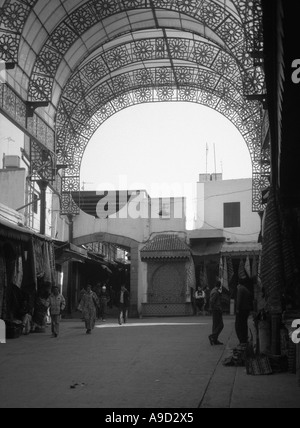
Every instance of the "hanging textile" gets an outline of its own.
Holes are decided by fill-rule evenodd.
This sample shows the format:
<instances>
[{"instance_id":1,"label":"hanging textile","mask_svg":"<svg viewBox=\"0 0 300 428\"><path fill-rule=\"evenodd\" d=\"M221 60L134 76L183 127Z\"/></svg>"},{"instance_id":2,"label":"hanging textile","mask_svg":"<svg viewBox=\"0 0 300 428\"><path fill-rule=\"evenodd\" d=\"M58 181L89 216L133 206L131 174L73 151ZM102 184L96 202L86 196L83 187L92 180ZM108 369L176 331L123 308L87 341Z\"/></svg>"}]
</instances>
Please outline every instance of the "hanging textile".
<instances>
[{"instance_id":1,"label":"hanging textile","mask_svg":"<svg viewBox=\"0 0 300 428\"><path fill-rule=\"evenodd\" d=\"M43 250L42 245L43 247L43 242L38 239L34 238L32 239L33 249L33 254L35 267L36 277L39 278L43 277L45 273L44 268L44 257Z\"/></svg>"},{"instance_id":2,"label":"hanging textile","mask_svg":"<svg viewBox=\"0 0 300 428\"><path fill-rule=\"evenodd\" d=\"M261 274L262 285L265 290L268 310L274 314L282 312L282 290L284 282L284 269L282 257L282 246L281 231L279 219L278 209L276 201L274 189L271 188L268 202L266 210L262 247Z\"/></svg>"},{"instance_id":3,"label":"hanging textile","mask_svg":"<svg viewBox=\"0 0 300 428\"><path fill-rule=\"evenodd\" d=\"M223 287L229 291L229 283L228 272L227 259L228 258L224 257L223 264Z\"/></svg>"},{"instance_id":4,"label":"hanging textile","mask_svg":"<svg viewBox=\"0 0 300 428\"><path fill-rule=\"evenodd\" d=\"M48 284L52 284L52 275L51 271L52 267L51 264L49 248L49 244L48 242L44 242L42 247L43 253L44 274L44 282Z\"/></svg>"},{"instance_id":5,"label":"hanging textile","mask_svg":"<svg viewBox=\"0 0 300 428\"><path fill-rule=\"evenodd\" d=\"M252 265L252 270L251 275L253 279L256 279L258 274L258 269L256 256L254 254Z\"/></svg>"},{"instance_id":6,"label":"hanging textile","mask_svg":"<svg viewBox=\"0 0 300 428\"><path fill-rule=\"evenodd\" d=\"M234 270L232 261L231 257L228 257L226 258L227 262L228 279L228 281L229 287L234 276Z\"/></svg>"},{"instance_id":7,"label":"hanging textile","mask_svg":"<svg viewBox=\"0 0 300 428\"><path fill-rule=\"evenodd\" d=\"M186 265L186 271L187 289L190 288L191 288L195 290L196 288L196 279L195 266L193 258L191 257L189 261Z\"/></svg>"},{"instance_id":8,"label":"hanging textile","mask_svg":"<svg viewBox=\"0 0 300 428\"><path fill-rule=\"evenodd\" d=\"M221 282L223 278L223 259L221 254L219 264L219 275L218 275Z\"/></svg>"},{"instance_id":9,"label":"hanging textile","mask_svg":"<svg viewBox=\"0 0 300 428\"><path fill-rule=\"evenodd\" d=\"M294 220L291 214L289 218L287 214L281 213L282 231L282 249L284 270L285 288L285 292L286 304L293 306L297 304L297 294L300 293L300 286L298 277L299 275L297 266L296 251L295 239L294 234L295 236Z\"/></svg>"},{"instance_id":10,"label":"hanging textile","mask_svg":"<svg viewBox=\"0 0 300 428\"><path fill-rule=\"evenodd\" d=\"M23 262L22 257L20 254L16 259L14 263L13 273L11 282L17 287L20 289L22 285L23 277Z\"/></svg>"},{"instance_id":11,"label":"hanging textile","mask_svg":"<svg viewBox=\"0 0 300 428\"><path fill-rule=\"evenodd\" d=\"M7 279L6 264L4 256L0 253L0 319L4 319L4 315L3 315L5 303L5 292L7 285Z\"/></svg>"},{"instance_id":12,"label":"hanging textile","mask_svg":"<svg viewBox=\"0 0 300 428\"><path fill-rule=\"evenodd\" d=\"M245 267L243 259L240 260L240 261L238 273L238 276L240 280L244 280L247 279L247 275L245 269Z\"/></svg>"},{"instance_id":13,"label":"hanging textile","mask_svg":"<svg viewBox=\"0 0 300 428\"><path fill-rule=\"evenodd\" d=\"M204 263L200 265L200 276L199 274L200 283L201 287L205 288L209 286L208 281L206 265L205 263Z\"/></svg>"},{"instance_id":14,"label":"hanging textile","mask_svg":"<svg viewBox=\"0 0 300 428\"><path fill-rule=\"evenodd\" d=\"M245 270L249 278L251 278L251 267L250 260L249 256L247 256L245 264Z\"/></svg>"}]
</instances>

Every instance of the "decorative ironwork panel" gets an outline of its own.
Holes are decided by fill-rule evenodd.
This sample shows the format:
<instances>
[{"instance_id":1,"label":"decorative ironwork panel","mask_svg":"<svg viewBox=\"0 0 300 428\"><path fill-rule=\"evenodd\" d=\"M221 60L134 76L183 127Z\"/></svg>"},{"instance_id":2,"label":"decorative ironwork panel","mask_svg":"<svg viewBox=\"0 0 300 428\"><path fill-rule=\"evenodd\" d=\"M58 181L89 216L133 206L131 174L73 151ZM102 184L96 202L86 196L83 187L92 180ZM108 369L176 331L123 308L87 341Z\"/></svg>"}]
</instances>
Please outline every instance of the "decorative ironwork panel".
<instances>
[{"instance_id":1,"label":"decorative ironwork panel","mask_svg":"<svg viewBox=\"0 0 300 428\"><path fill-rule=\"evenodd\" d=\"M48 150L44 147L37 143L31 140L30 159L30 175L31 181L45 180L51 183L54 181L55 161L54 155Z\"/></svg>"},{"instance_id":2,"label":"decorative ironwork panel","mask_svg":"<svg viewBox=\"0 0 300 428\"><path fill-rule=\"evenodd\" d=\"M27 110L26 103L6 84L1 84L0 86L1 90L0 95L0 107L16 122L22 127L26 130L42 144L47 148L53 152L55 152L55 133L38 115L34 113L32 118L27 118Z\"/></svg>"},{"instance_id":3,"label":"decorative ironwork panel","mask_svg":"<svg viewBox=\"0 0 300 428\"><path fill-rule=\"evenodd\" d=\"M62 215L72 215L74 216L79 215L80 211L80 209L74 201L71 193L69 192L63 192L61 198L61 211ZM79 183L79 176L77 180Z\"/></svg>"},{"instance_id":4,"label":"decorative ironwork panel","mask_svg":"<svg viewBox=\"0 0 300 428\"><path fill-rule=\"evenodd\" d=\"M1 106L9 116L23 127L26 128L26 106L24 102L16 95L14 91L5 84L1 84Z\"/></svg>"},{"instance_id":5,"label":"decorative ironwork panel","mask_svg":"<svg viewBox=\"0 0 300 428\"><path fill-rule=\"evenodd\" d=\"M107 2L97 2L90 0L77 8L58 24L38 54L31 79L29 90L29 96L31 100L50 100L55 76L61 61L66 52L70 49L74 42L93 26L107 17L117 13L129 10L148 9L150 5L149 1ZM252 81L250 63L244 53L248 38L252 37L253 29L246 26L243 21L233 14L231 9L212 0L181 0L175 1L153 0L154 7L186 15L200 22L209 28L224 41L227 51L232 53L240 61L245 61L248 79ZM154 52L154 46L146 39L135 42L135 48L129 51L124 47L120 47L104 55L105 63L91 65L92 74L96 68L101 77L101 66L104 72L106 65L111 68L119 67L137 61L147 61ZM188 58L188 42L177 38L169 41L168 50L163 40L158 41L155 53L157 58L163 53L167 52L175 59L184 55ZM243 1L241 0L240 15L247 22L247 18L252 9L246 7ZM255 22L259 22L259 12L258 16ZM261 0L255 0L256 4ZM252 31L250 35L246 32ZM259 4L254 6L259 8Z\"/></svg>"},{"instance_id":6,"label":"decorative ironwork panel","mask_svg":"<svg viewBox=\"0 0 300 428\"><path fill-rule=\"evenodd\" d=\"M249 110L245 105L243 112L244 116L239 116L238 109L232 107L229 111L224 110L224 100L214 94L188 86L180 88L170 87L154 88L150 86L134 90L124 94L118 98L111 101L95 113L85 124L88 133L87 138L79 138L75 132L73 138L72 145L66 147L66 151L68 155L72 152L73 159L77 159L75 173L73 177L68 176L66 181L63 185L63 191L70 192L75 186L80 187L79 178L80 165L84 151L93 133L110 117L117 112L132 105L148 102L183 101L199 103L213 108L218 111L234 123L243 135L251 156L253 165L253 177L256 177L253 183L253 211L260 211L263 209L261 196L261 185L266 186L265 171L262 166L261 157L261 141L260 136L261 128L257 127L260 122L260 113L257 112L258 106L252 107L253 103L249 103ZM77 137L77 142L75 152L74 145ZM71 131L67 140L70 141Z\"/></svg>"},{"instance_id":7,"label":"decorative ironwork panel","mask_svg":"<svg viewBox=\"0 0 300 428\"><path fill-rule=\"evenodd\" d=\"M116 18L125 12L129 23L113 33L113 38L121 37L118 46L104 50L90 61L77 68L62 91L57 113L56 122L59 161L68 166L61 184L63 191L70 192L78 187L81 160L88 141L100 125L115 113L131 105L149 102L179 101L200 103L216 110L229 119L241 132L249 149L253 164L254 186L254 210L260 210L259 186L263 186L270 171L268 147L261 147L268 131L268 125L261 115L262 108L259 102L246 100L245 95L258 96L265 95L265 78L260 58L262 50L262 15L261 0L234 0L227 2L215 0L126 0L113 2L106 0L88 0L80 3L71 12L67 12L49 25L46 16L40 22L49 32L49 38L38 48L29 83L28 96L29 101L51 101L54 82L60 79L57 73L64 57L79 39L86 40L86 34L107 18ZM37 4L37 0L5 0L0 9L0 60L18 63L20 39L24 37L23 28L32 9ZM146 37L146 33L135 33L132 19L135 11L139 13L152 7L182 18L176 22L177 29L183 31L185 18L194 23L201 23L196 37L175 37L174 32L163 31L164 37ZM26 105L9 87L1 85L1 107L15 120L24 127L51 152L55 152L54 131L36 114L26 120ZM222 42L222 49L211 42L205 42L200 39L207 36L201 31L204 26ZM42 168L39 144L33 149L34 170ZM64 201L64 210L76 211L74 204L66 197ZM91 52L86 42L86 55ZM124 66L131 70L124 74ZM131 32L132 38L123 37ZM107 42L111 35L107 30Z\"/></svg>"}]
</instances>

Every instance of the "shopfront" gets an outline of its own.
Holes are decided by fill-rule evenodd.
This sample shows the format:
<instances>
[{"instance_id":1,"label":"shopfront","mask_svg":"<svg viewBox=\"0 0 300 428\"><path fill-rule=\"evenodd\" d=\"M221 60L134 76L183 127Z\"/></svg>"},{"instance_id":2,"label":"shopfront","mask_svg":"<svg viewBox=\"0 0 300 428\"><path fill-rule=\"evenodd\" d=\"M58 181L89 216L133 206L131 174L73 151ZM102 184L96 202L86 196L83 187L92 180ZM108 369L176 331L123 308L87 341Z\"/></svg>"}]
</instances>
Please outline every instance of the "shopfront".
<instances>
[{"instance_id":1,"label":"shopfront","mask_svg":"<svg viewBox=\"0 0 300 428\"><path fill-rule=\"evenodd\" d=\"M55 261L53 243L50 239L35 233L31 230L24 227L1 218L0 221L0 318L5 321L7 326L19 325L21 331L22 321L26 315L30 315L32 319L32 331L43 332L45 327L44 321L47 310L46 301L51 291L52 286L56 283L56 276Z\"/></svg>"}]
</instances>

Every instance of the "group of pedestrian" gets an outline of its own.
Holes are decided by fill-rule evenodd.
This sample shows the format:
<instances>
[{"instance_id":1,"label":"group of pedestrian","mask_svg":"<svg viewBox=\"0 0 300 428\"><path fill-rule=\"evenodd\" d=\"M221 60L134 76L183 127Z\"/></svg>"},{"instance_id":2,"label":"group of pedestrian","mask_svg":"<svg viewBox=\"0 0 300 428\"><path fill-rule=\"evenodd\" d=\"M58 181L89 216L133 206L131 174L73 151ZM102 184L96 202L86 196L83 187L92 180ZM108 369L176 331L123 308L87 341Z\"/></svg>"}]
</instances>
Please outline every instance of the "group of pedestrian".
<instances>
[{"instance_id":1,"label":"group of pedestrian","mask_svg":"<svg viewBox=\"0 0 300 428\"><path fill-rule=\"evenodd\" d=\"M97 319L100 319L105 322L107 308L109 303L114 304L118 307L118 318L119 326L127 322L130 303L130 294L125 285L122 285L113 302L112 301L112 294L108 292L106 285L103 285L99 293L93 290L91 285L88 285L85 289L81 290L80 294L78 310L82 313L82 318L85 322L86 334L90 335L95 327ZM52 338L57 338L59 335L59 331L61 316L66 306L66 301L63 295L61 294L58 286L53 286L51 295L47 300L47 305L51 321ZM24 320L28 318L27 313L26 316L24 314ZM27 331L27 324L26 326L26 333Z\"/></svg>"},{"instance_id":2,"label":"group of pedestrian","mask_svg":"<svg viewBox=\"0 0 300 428\"><path fill-rule=\"evenodd\" d=\"M106 286L102 286L101 291L98 296L94 290L93 292L91 285L88 285L87 289L83 292L81 294L80 302L78 308L81 313L82 311L83 320L85 321L86 331L87 334L91 334L95 326L97 318L98 313L101 320L105 322L105 318L107 306L109 302L111 302L112 297L108 292ZM115 300L115 304L119 310L118 318L119 326L127 322L128 316L128 312L130 304L130 295L125 285L122 285L120 290L117 294Z\"/></svg>"},{"instance_id":3,"label":"group of pedestrian","mask_svg":"<svg viewBox=\"0 0 300 428\"><path fill-rule=\"evenodd\" d=\"M212 333L209 337L209 341L212 346L224 344L218 339L224 328L222 295L223 289L221 281L218 279L215 286L208 295L200 286L195 294L195 301L198 309L203 312L203 308L210 309L212 316ZM86 334L90 335L95 327L97 317L105 321L106 310L107 306L111 299L106 286L102 286L100 293L98 294L93 290L90 284L80 294L80 301L78 309L82 314L86 329ZM235 328L240 345L247 343L248 339L248 319L252 309L252 295L244 282L241 279L237 287L236 311ZM48 300L48 304L51 318L51 322L52 336L57 338L59 334L59 326L62 312L66 306L66 302L64 297L59 291L59 287L55 286ZM130 303L130 293L123 284L116 296L115 303L118 308L118 321L120 325L127 322Z\"/></svg>"}]
</instances>

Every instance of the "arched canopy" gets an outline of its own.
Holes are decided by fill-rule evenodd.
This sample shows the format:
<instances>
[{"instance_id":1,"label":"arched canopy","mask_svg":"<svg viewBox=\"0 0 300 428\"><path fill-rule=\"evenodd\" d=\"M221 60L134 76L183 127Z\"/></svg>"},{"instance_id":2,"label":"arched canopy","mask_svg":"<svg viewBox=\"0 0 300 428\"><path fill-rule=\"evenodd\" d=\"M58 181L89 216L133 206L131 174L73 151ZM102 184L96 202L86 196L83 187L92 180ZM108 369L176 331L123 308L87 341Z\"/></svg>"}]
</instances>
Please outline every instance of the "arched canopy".
<instances>
[{"instance_id":1,"label":"arched canopy","mask_svg":"<svg viewBox=\"0 0 300 428\"><path fill-rule=\"evenodd\" d=\"M49 106L43 109L44 116L57 132L56 149L58 163L67 165L62 182L63 202L63 212L76 213L78 209L72 201L71 192L79 189L81 159L85 149L92 135L104 121L124 108L141 103L177 101L196 102L214 109L228 118L241 132L249 149L253 164L254 190L254 207L260 211L260 189L266 185L266 175L262 161L261 141L262 121L262 108L258 99L264 95L264 75L261 65L257 59L261 51L261 9L260 0L106 0L0 0L0 58L9 63L15 63L16 67L9 72L9 83L25 100L32 103L49 102Z\"/></svg>"}]
</instances>

